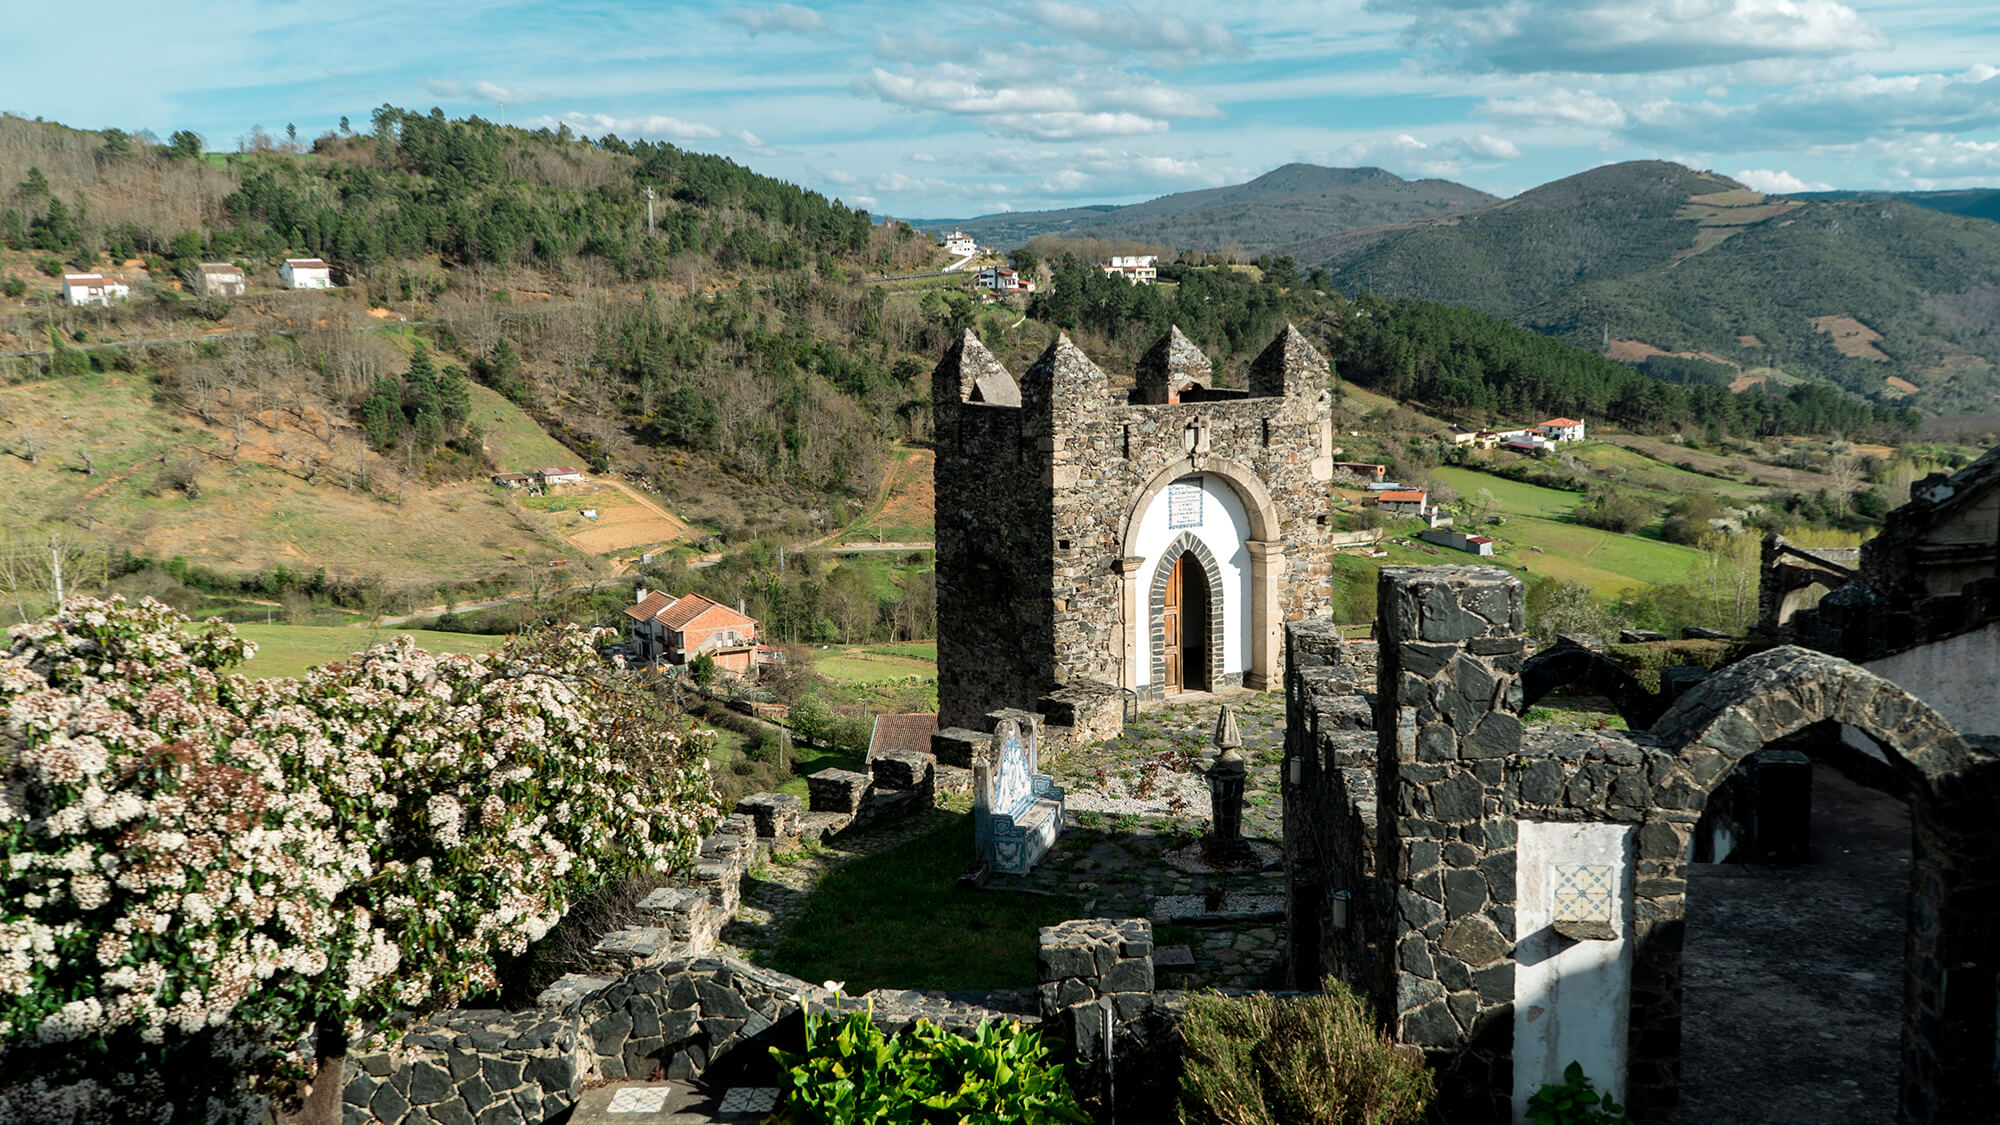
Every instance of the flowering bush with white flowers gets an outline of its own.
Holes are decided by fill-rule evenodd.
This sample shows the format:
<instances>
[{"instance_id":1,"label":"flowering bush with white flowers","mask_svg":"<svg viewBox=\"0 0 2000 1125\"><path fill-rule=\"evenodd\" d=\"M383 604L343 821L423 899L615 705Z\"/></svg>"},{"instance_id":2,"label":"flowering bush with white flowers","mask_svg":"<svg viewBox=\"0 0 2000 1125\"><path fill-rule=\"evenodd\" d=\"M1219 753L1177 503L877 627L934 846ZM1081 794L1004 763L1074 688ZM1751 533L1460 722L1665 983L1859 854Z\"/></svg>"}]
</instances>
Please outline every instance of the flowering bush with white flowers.
<instances>
[{"instance_id":1,"label":"flowering bush with white flowers","mask_svg":"<svg viewBox=\"0 0 2000 1125\"><path fill-rule=\"evenodd\" d=\"M494 961L542 937L578 895L613 878L686 864L717 815L706 764L711 733L693 730L641 684L604 664L587 629L551 631L482 655L429 655L405 637L295 679L252 681L226 672L253 650L218 621L195 633L186 618L157 603L72 599L55 618L11 629L12 650L0 658L0 1075L32 1047L131 1036L149 1044L214 1028L254 1028L263 1042L295 1042L318 1022L363 1020L441 1005L494 982Z\"/></svg>"}]
</instances>

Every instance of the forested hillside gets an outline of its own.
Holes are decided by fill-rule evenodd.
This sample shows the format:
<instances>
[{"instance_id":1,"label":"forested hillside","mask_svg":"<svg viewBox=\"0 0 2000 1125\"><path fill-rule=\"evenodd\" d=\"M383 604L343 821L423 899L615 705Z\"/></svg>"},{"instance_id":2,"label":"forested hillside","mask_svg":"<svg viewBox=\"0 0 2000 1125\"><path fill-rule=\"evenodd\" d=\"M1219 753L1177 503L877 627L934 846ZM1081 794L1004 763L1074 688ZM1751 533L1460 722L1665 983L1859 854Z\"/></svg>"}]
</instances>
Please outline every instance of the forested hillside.
<instances>
[{"instance_id":1,"label":"forested hillside","mask_svg":"<svg viewBox=\"0 0 2000 1125\"><path fill-rule=\"evenodd\" d=\"M1918 403L1949 411L1991 409L2000 390L2000 341L1984 330L2000 305L2000 225L1891 199L1808 202L1763 196L1725 178L1663 162L1637 162L1591 170L1462 217L1392 232L1340 254L1329 264L1340 289L1475 307L1598 352L1617 340L1634 341L1634 349L1707 354L1742 369L1777 368L1790 375L1827 379L1853 392L1888 402L1914 392ZM1839 339L1843 327L1875 348L1858 348Z\"/></svg>"}]
</instances>

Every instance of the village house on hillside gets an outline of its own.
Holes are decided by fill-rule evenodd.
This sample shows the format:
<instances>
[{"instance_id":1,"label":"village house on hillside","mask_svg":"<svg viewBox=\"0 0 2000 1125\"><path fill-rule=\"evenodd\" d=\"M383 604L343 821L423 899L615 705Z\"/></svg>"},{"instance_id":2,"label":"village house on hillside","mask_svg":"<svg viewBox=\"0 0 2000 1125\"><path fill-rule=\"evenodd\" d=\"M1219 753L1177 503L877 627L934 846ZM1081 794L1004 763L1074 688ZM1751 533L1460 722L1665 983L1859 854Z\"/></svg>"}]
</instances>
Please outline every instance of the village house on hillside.
<instances>
[{"instance_id":1,"label":"village house on hillside","mask_svg":"<svg viewBox=\"0 0 2000 1125\"><path fill-rule=\"evenodd\" d=\"M126 299L129 295L129 287L118 280L96 273L65 273L63 277L63 294L67 303L73 306L93 305L107 305L114 299Z\"/></svg>"},{"instance_id":2,"label":"village house on hillside","mask_svg":"<svg viewBox=\"0 0 2000 1125\"><path fill-rule=\"evenodd\" d=\"M1401 516L1429 517L1432 511L1427 491L1422 490L1386 490L1376 494L1375 505L1385 513Z\"/></svg>"},{"instance_id":3,"label":"village house on hillside","mask_svg":"<svg viewBox=\"0 0 2000 1125\"><path fill-rule=\"evenodd\" d=\"M995 266L982 270L977 279L977 286L995 292L1011 292L1023 288L1017 272L1011 268Z\"/></svg>"},{"instance_id":4,"label":"village house on hillside","mask_svg":"<svg viewBox=\"0 0 2000 1125\"><path fill-rule=\"evenodd\" d=\"M331 266L323 260L315 258L285 259L279 269L280 279L285 288L297 290L329 289L334 287L331 277Z\"/></svg>"},{"instance_id":5,"label":"village house on hillside","mask_svg":"<svg viewBox=\"0 0 2000 1125\"><path fill-rule=\"evenodd\" d=\"M955 230L941 239L939 245L949 253L960 256L968 256L977 253L977 242L971 235Z\"/></svg>"},{"instance_id":6,"label":"village house on hillside","mask_svg":"<svg viewBox=\"0 0 2000 1125\"><path fill-rule=\"evenodd\" d=\"M1543 439L1550 442L1583 441L1585 436L1585 422L1565 417L1551 419L1539 424L1535 429Z\"/></svg>"},{"instance_id":7,"label":"village house on hillside","mask_svg":"<svg viewBox=\"0 0 2000 1125\"><path fill-rule=\"evenodd\" d=\"M1132 256L1114 256L1105 261L1096 263L1106 276L1122 278L1133 284L1153 284L1157 279L1157 255L1136 255Z\"/></svg>"},{"instance_id":8,"label":"village house on hillside","mask_svg":"<svg viewBox=\"0 0 2000 1125\"><path fill-rule=\"evenodd\" d=\"M490 479L493 484L516 490L528 487L533 483L533 477L526 473L520 472L500 472L492 475Z\"/></svg>"},{"instance_id":9,"label":"village house on hillside","mask_svg":"<svg viewBox=\"0 0 2000 1125\"><path fill-rule=\"evenodd\" d=\"M192 278L194 292L204 296L238 297L246 293L246 276L241 268L231 263L210 263L198 263Z\"/></svg>"},{"instance_id":10,"label":"village house on hillside","mask_svg":"<svg viewBox=\"0 0 2000 1125\"><path fill-rule=\"evenodd\" d=\"M754 619L695 593L678 597L658 591L648 592L641 588L635 591L636 603L624 611L630 622L630 639L639 663L681 665L706 652L720 669L746 676L754 666L758 623Z\"/></svg>"},{"instance_id":11,"label":"village house on hillside","mask_svg":"<svg viewBox=\"0 0 2000 1125\"><path fill-rule=\"evenodd\" d=\"M558 466L539 469L533 475L538 478L544 488L559 484L582 484L588 479L582 471L573 466Z\"/></svg>"}]
</instances>

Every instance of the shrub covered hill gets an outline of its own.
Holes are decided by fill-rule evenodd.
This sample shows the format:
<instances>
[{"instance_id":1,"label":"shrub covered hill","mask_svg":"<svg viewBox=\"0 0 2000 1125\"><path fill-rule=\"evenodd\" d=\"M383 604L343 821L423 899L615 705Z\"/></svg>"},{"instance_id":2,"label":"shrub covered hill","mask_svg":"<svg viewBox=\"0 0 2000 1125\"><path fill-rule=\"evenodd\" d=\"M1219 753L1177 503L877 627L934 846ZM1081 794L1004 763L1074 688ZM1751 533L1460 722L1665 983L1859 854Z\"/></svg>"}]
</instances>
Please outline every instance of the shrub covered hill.
<instances>
[{"instance_id":1,"label":"shrub covered hill","mask_svg":"<svg viewBox=\"0 0 2000 1125\"><path fill-rule=\"evenodd\" d=\"M1248 254L1295 254L1298 246L1342 232L1435 218L1496 202L1495 197L1467 186L1439 179L1407 180L1379 168L1333 168L1296 163L1285 165L1244 184L1176 193L1133 205L1006 213L962 220L923 220L925 227L956 226L993 245L1011 248L1037 236L1053 234L1109 240L1135 240L1189 250L1239 249Z\"/></svg>"},{"instance_id":2,"label":"shrub covered hill","mask_svg":"<svg viewBox=\"0 0 2000 1125\"><path fill-rule=\"evenodd\" d=\"M1515 321L1583 347L1637 360L1656 350L1704 359L1706 378L1721 382L1772 372L1807 372L1879 401L1909 400L1945 411L1992 409L1999 387L2000 339L1987 331L2000 307L2000 224L1891 198L1805 200L1761 195L1723 176L1648 160L1608 166L1556 181L1490 207L1385 233L1364 243L1295 251L1302 262L1328 262L1339 288L1463 305Z\"/></svg>"}]
</instances>

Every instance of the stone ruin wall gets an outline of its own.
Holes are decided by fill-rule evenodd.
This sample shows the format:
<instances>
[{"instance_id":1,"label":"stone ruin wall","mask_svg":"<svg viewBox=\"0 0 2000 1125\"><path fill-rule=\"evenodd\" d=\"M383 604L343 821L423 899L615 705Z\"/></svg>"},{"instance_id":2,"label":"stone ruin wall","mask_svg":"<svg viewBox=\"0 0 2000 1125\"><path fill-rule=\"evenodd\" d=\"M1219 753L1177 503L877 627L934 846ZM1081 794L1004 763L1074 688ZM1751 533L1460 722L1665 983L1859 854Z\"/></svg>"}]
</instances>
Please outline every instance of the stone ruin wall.
<instances>
[{"instance_id":1,"label":"stone ruin wall","mask_svg":"<svg viewBox=\"0 0 2000 1125\"><path fill-rule=\"evenodd\" d=\"M1183 383L1209 377L1208 361L1175 331L1142 360L1132 396L1061 336L1019 380L1019 407L966 400L994 385L1013 386L1012 377L969 333L948 352L932 378L937 435L939 674L941 726L971 727L981 715L1006 707L1034 708L1050 690L1089 684L1121 685L1124 584L1152 577L1125 574L1126 523L1147 486L1198 473L1253 477L1267 490L1276 525L1249 546L1252 566L1276 571L1274 605L1253 606L1252 630L1267 630L1271 664L1246 676L1252 687L1277 687L1280 623L1320 611L1332 565L1328 515L1332 462L1331 367L1297 330L1289 327L1252 363L1247 391L1209 391L1197 401L1166 402ZM1235 487L1255 526L1257 500ZM1188 426L1199 419L1204 428L1194 452ZM1142 650L1155 639L1141 630ZM1142 584L1139 613L1148 612Z\"/></svg>"},{"instance_id":2,"label":"stone ruin wall","mask_svg":"<svg viewBox=\"0 0 2000 1125\"><path fill-rule=\"evenodd\" d=\"M1370 997L1399 1041L1419 1046L1440 1072L1441 1111L1451 1120L1511 1119L1520 972L1568 946L1517 929L1523 871L1526 826L1622 831L1629 867L1617 895L1622 916L1608 937L1626 943L1625 1005L1594 1003L1585 1019L1615 1016L1625 1098L1638 1119L1670 1123L1676 1111L1679 1068L1681 949L1689 841L1712 791L1742 758L1812 723L1844 723L1871 731L1919 783L1905 1037L1902 1121L1970 1121L1993 1104L1997 1064L1994 961L2000 950L2000 862L1989 826L2000 778L1995 757L1968 744L1910 694L1843 660L1786 647L1738 662L1680 698L1650 731L1524 731L1517 717L1523 651L1520 583L1504 572L1474 567L1384 568L1380 593L1380 680L1372 754L1339 719L1356 689L1331 626L1303 621L1288 627L1288 755L1299 767L1285 785L1287 887L1297 983L1329 970ZM1352 894L1349 929L1331 926L1326 901L1333 890Z\"/></svg>"}]
</instances>

